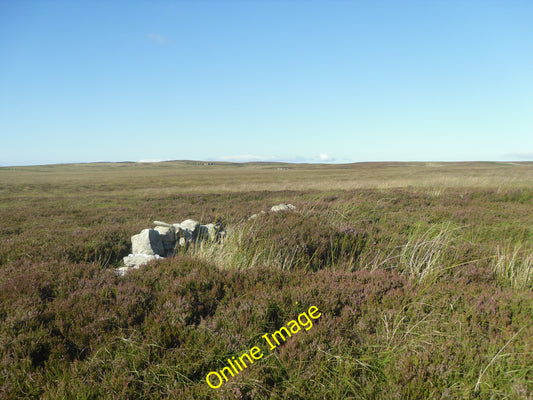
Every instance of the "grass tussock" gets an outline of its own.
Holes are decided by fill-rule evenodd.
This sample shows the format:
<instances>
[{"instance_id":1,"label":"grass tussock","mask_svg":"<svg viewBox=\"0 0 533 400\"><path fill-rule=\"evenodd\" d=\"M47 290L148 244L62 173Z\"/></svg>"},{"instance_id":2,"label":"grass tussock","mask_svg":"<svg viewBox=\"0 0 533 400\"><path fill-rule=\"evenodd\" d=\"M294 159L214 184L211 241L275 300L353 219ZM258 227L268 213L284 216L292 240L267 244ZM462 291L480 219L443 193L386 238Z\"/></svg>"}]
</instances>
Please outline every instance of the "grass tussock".
<instances>
[{"instance_id":1,"label":"grass tussock","mask_svg":"<svg viewBox=\"0 0 533 400\"><path fill-rule=\"evenodd\" d=\"M323 167L299 166L281 171L274 165L218 165L213 168L184 163L38 167L0 171L0 334L0 399L106 398L255 399L422 399L445 398L530 399L533 395L533 294L532 287L533 221L530 165L448 164L391 164ZM194 245L173 257L118 277L112 270L130 250L130 236L151 225L152 220L180 221L189 218L225 222L228 234L224 242ZM323 314L309 330L297 333L272 351L262 345L265 356L215 390L204 381L208 372L223 369L229 359L264 343L261 335L274 332L313 305ZM250 221L249 216L284 201L297 205L297 212L263 214ZM506 186L504 178L513 175L513 183Z\"/></svg>"},{"instance_id":2,"label":"grass tussock","mask_svg":"<svg viewBox=\"0 0 533 400\"><path fill-rule=\"evenodd\" d=\"M511 285L511 287L519 289L530 288L533 286L533 252L525 253L521 251L521 245L515 245L513 249L508 245L506 246L498 246L493 267L495 273L499 279Z\"/></svg>"},{"instance_id":3,"label":"grass tussock","mask_svg":"<svg viewBox=\"0 0 533 400\"><path fill-rule=\"evenodd\" d=\"M188 253L208 260L224 268L248 269L260 266L270 266L284 270L297 269L316 271L325 267L334 268L341 266L345 269L352 269L365 246L366 236L354 227L346 225L336 226L329 221L316 214L297 212L280 212L262 215L252 220L243 221L228 227L227 237L219 243L202 243L195 247L188 249Z\"/></svg>"},{"instance_id":4,"label":"grass tussock","mask_svg":"<svg viewBox=\"0 0 533 400\"><path fill-rule=\"evenodd\" d=\"M412 279L420 283L429 280L435 280L447 270L456 267L453 263L458 261L453 253L455 245L453 241L458 239L453 236L459 229L452 229L449 224L443 227L432 227L423 232L418 228L410 235L406 244L402 246L399 258L399 270L406 274Z\"/></svg>"}]
</instances>

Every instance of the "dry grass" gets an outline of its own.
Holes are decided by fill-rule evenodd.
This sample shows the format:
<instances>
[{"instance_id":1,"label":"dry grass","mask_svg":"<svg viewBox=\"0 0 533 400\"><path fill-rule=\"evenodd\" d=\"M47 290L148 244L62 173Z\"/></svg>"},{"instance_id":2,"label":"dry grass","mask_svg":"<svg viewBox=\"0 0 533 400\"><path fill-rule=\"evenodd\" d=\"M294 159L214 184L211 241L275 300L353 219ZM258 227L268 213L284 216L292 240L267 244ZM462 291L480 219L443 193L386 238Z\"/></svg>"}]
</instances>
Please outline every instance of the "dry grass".
<instances>
[{"instance_id":1,"label":"dry grass","mask_svg":"<svg viewBox=\"0 0 533 400\"><path fill-rule=\"evenodd\" d=\"M40 196L52 195L59 189L86 186L118 195L123 194L126 189L131 194L148 195L152 194L193 193L221 193L228 192L306 190L329 191L363 189L418 188L438 196L442 188L525 188L533 186L533 163L381 163L365 163L338 165L287 164L273 163L254 163L244 164L216 163L212 165L199 165L193 162L177 161L151 164L128 163L108 164L80 164L32 167L0 167L1 194L10 188L24 186L28 191L35 185L44 186Z\"/></svg>"},{"instance_id":2,"label":"dry grass","mask_svg":"<svg viewBox=\"0 0 533 400\"><path fill-rule=\"evenodd\" d=\"M496 274L502 281L507 282L513 287L519 289L527 288L533 286L533 252L526 253L522 252L520 244L513 247L508 245L506 246L498 246L493 268Z\"/></svg>"},{"instance_id":3,"label":"dry grass","mask_svg":"<svg viewBox=\"0 0 533 400\"><path fill-rule=\"evenodd\" d=\"M452 229L448 223L445 227L433 227L425 231L423 231L419 228L410 236L406 244L402 247L399 259L399 269L417 282L421 283L427 280L433 280L437 278L441 275L448 269L454 267L449 263L457 258L448 253L453 252L455 235L459 229Z\"/></svg>"}]
</instances>

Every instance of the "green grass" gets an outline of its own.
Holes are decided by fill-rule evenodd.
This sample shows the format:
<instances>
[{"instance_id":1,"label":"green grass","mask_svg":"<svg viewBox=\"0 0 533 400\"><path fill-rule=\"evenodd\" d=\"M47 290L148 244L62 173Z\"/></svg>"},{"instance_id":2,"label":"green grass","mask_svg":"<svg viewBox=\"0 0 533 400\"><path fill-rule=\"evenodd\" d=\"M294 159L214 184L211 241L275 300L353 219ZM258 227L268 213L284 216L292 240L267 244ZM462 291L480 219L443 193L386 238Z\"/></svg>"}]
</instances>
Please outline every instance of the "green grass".
<instances>
[{"instance_id":1,"label":"green grass","mask_svg":"<svg viewBox=\"0 0 533 400\"><path fill-rule=\"evenodd\" d=\"M419 399L435 398L530 399L533 395L533 212L533 163L376 163L347 165L233 164L200 165L191 161L150 164L95 164L0 168L0 398L89 399L111 398L250 399ZM188 218L225 224L229 235L224 242L194 246L170 259L147 265L120 278L112 270L130 250L129 238L156 220L178 222ZM274 331L314 305L323 313L310 330L295 335L270 352L260 335ZM215 390L204 381L207 374L227 366L227 359L250 350L254 346L261 346L265 356ZM280 202L295 204L297 212L261 215L253 221L247 217Z\"/></svg>"}]
</instances>

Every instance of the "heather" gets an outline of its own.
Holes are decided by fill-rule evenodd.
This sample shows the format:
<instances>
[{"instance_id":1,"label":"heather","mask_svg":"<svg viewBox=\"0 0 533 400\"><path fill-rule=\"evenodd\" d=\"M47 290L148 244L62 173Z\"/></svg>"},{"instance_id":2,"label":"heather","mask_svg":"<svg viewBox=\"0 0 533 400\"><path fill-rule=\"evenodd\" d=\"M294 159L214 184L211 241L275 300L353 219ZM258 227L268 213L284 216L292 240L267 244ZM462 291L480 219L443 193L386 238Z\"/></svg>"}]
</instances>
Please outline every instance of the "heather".
<instances>
[{"instance_id":1,"label":"heather","mask_svg":"<svg viewBox=\"0 0 533 400\"><path fill-rule=\"evenodd\" d=\"M0 169L0 315L3 322L0 330L1 398L142 398L238 399L527 398L533 397L533 164L369 164L336 166L260 164L224 164L209 166L178 162L153 164L100 164ZM179 221L189 217L224 224L229 234L224 242L193 246L164 261L152 263L119 278L112 270L130 250L129 237L157 220ZM317 306L323 314L309 331L299 333L215 390L204 381L208 372L225 367L227 359L241 354L260 343L262 334L274 331L311 306ZM249 216L284 201L296 205L296 211L261 215L250 221Z\"/></svg>"}]
</instances>

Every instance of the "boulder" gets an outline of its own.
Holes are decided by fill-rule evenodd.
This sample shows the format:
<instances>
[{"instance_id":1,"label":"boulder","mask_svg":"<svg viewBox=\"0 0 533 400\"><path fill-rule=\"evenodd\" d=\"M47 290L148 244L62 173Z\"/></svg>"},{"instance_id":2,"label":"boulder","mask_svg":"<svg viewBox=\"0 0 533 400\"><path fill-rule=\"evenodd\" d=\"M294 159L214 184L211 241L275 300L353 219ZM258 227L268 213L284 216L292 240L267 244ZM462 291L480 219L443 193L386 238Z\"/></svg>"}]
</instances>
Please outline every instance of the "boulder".
<instances>
[{"instance_id":1,"label":"boulder","mask_svg":"<svg viewBox=\"0 0 533 400\"><path fill-rule=\"evenodd\" d=\"M192 232L195 232L197 228L201 225L200 224L198 221L190 219L187 219L179 224L181 228L186 229L187 229Z\"/></svg>"},{"instance_id":2,"label":"boulder","mask_svg":"<svg viewBox=\"0 0 533 400\"><path fill-rule=\"evenodd\" d=\"M158 231L151 229L144 229L138 234L131 237L132 247L132 253L136 254L155 255L164 256L165 251L161 237Z\"/></svg>"},{"instance_id":3,"label":"boulder","mask_svg":"<svg viewBox=\"0 0 533 400\"><path fill-rule=\"evenodd\" d=\"M164 226L158 226L154 229L159 233L165 252L165 256L169 256L173 253L176 243L175 234L175 230L174 226L170 225L170 227Z\"/></svg>"},{"instance_id":4,"label":"boulder","mask_svg":"<svg viewBox=\"0 0 533 400\"><path fill-rule=\"evenodd\" d=\"M158 221L154 221L154 224L157 226L168 227L172 227L172 224L166 223L167 222Z\"/></svg>"},{"instance_id":5,"label":"boulder","mask_svg":"<svg viewBox=\"0 0 533 400\"><path fill-rule=\"evenodd\" d=\"M296 208L294 205L290 204L285 204L281 203L281 204L273 206L271 209L272 212L276 212L290 210L295 210Z\"/></svg>"},{"instance_id":6,"label":"boulder","mask_svg":"<svg viewBox=\"0 0 533 400\"><path fill-rule=\"evenodd\" d=\"M204 225L200 225L198 229L198 235L197 240L219 241L220 237L220 233L222 232L222 226L219 224L215 224L211 223Z\"/></svg>"},{"instance_id":7,"label":"boulder","mask_svg":"<svg viewBox=\"0 0 533 400\"><path fill-rule=\"evenodd\" d=\"M126 266L127 267L134 268L138 268L143 265L148 263L153 260L156 260L164 258L158 255L136 254L129 254L129 255L123 258L123 261Z\"/></svg>"},{"instance_id":8,"label":"boulder","mask_svg":"<svg viewBox=\"0 0 533 400\"><path fill-rule=\"evenodd\" d=\"M183 246L196 240L200 226L200 222L190 219L188 219L178 224L172 224L175 229L175 238L179 245Z\"/></svg>"},{"instance_id":9,"label":"boulder","mask_svg":"<svg viewBox=\"0 0 533 400\"><path fill-rule=\"evenodd\" d=\"M174 226L167 227L165 226L157 226L153 229L158 232L161 237L162 242L175 242L175 230Z\"/></svg>"},{"instance_id":10,"label":"boulder","mask_svg":"<svg viewBox=\"0 0 533 400\"><path fill-rule=\"evenodd\" d=\"M202 225L196 220L188 219L178 224L170 224L160 221L155 221L156 226L155 229L144 229L138 234L131 237L132 247L132 253L123 258L124 267L117 268L115 272L121 276L125 275L129 269L134 268L136 269L143 265L148 263L153 260L158 260L173 255L176 243L182 246L186 246L195 241L202 240L216 241L220 240L225 236L225 232L220 224L210 224Z\"/></svg>"}]
</instances>

